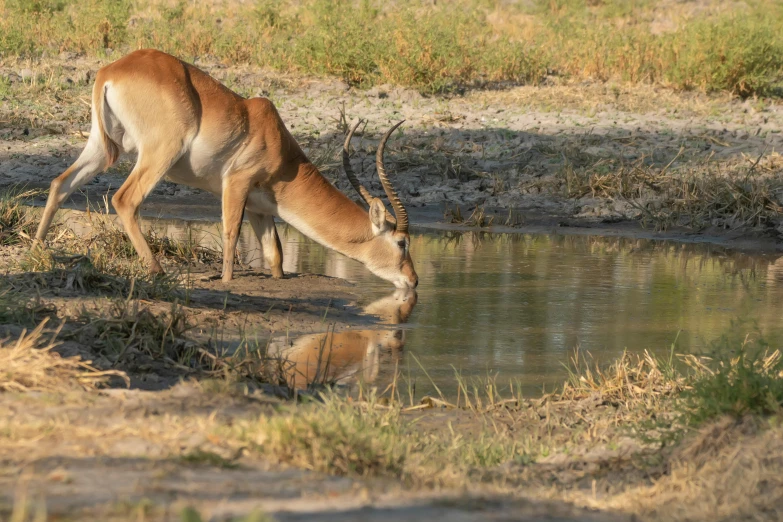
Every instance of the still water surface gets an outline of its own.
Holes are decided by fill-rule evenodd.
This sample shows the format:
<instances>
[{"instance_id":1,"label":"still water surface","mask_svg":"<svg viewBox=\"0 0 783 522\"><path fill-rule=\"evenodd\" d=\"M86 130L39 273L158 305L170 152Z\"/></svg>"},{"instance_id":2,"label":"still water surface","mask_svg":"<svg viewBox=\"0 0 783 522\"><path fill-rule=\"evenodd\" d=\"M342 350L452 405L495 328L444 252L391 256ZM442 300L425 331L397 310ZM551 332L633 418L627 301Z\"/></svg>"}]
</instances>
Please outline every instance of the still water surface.
<instances>
[{"instance_id":1,"label":"still water surface","mask_svg":"<svg viewBox=\"0 0 783 522\"><path fill-rule=\"evenodd\" d=\"M531 395L561 384L566 374L565 367L577 346L591 353L598 362L609 362L626 351L668 354L673 342L677 353L704 352L722 338L740 342L747 332L762 337L774 347L782 347L783 258L735 253L716 246L632 239L573 236L426 231L412 235L411 250L420 280L417 298L406 301L394 296L392 286L369 273L361 264L324 248L284 225L278 225L284 244L284 268L285 272L315 273L348 279L357 284L361 305L397 324L393 330L328 334L327 343L344 360L338 378L374 380L382 388L396 366L415 383L417 395L433 392L433 382L447 395L456 393L455 369L470 378L495 377L500 385L513 381ZM205 243L219 238L218 230L209 224L159 221L169 236L186 235ZM299 372L314 375L313 360L303 361L301 354L324 341L324 336L308 335L286 342L294 360L299 356ZM240 247L247 263L258 268L262 266L260 249L249 227L243 227ZM285 340L275 338L272 343L285 350Z\"/></svg>"}]
</instances>

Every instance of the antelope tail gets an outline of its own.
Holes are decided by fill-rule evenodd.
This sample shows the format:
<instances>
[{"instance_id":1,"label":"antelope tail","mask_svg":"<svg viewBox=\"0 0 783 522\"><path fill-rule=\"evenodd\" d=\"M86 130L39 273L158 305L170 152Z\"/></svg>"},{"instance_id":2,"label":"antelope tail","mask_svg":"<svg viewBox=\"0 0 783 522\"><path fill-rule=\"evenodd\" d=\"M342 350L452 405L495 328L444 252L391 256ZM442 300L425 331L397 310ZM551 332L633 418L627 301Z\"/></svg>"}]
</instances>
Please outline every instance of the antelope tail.
<instances>
[{"instance_id":1,"label":"antelope tail","mask_svg":"<svg viewBox=\"0 0 783 522\"><path fill-rule=\"evenodd\" d=\"M105 131L104 118L104 108L106 103L105 96L108 85L102 82L96 81L93 91L93 98L92 103L97 125L97 130L100 134L100 138L102 142L106 159L106 163L104 169L111 167L117 160L119 156L119 146L110 137Z\"/></svg>"}]
</instances>

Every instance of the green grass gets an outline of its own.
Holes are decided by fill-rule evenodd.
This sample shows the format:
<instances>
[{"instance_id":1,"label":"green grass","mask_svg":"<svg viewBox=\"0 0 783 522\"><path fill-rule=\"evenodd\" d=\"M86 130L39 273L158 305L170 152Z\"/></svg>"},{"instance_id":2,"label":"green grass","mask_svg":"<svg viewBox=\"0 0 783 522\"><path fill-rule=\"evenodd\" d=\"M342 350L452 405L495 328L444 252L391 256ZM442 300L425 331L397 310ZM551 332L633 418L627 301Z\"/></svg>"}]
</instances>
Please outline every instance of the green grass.
<instances>
[{"instance_id":1,"label":"green grass","mask_svg":"<svg viewBox=\"0 0 783 522\"><path fill-rule=\"evenodd\" d=\"M233 522L273 522L275 519L261 511L255 510L247 515L229 519ZM188 507L183 509L180 513L180 522L203 522L203 519L197 510Z\"/></svg>"},{"instance_id":2,"label":"green grass","mask_svg":"<svg viewBox=\"0 0 783 522\"><path fill-rule=\"evenodd\" d=\"M358 475L362 476L383 475L401 476L411 449L405 428L400 421L398 408L382 412L360 409L336 396L326 397L324 405L299 407L294 415L263 417L257 421L242 425L239 429L239 437L252 444L258 450L280 461L318 471L344 475Z\"/></svg>"},{"instance_id":3,"label":"green grass","mask_svg":"<svg viewBox=\"0 0 783 522\"><path fill-rule=\"evenodd\" d=\"M688 20L672 33L653 34L645 23L614 26L610 18L602 18L600 12L586 12L580 16L571 10L554 15L547 40L549 44L548 66L577 77L587 77L602 80L619 79L632 83L655 83L685 90L695 89L706 91L726 90L743 96L775 93L783 81L783 39L780 32L783 27L783 13L778 5L761 1L752 3L748 10L723 13L706 18Z\"/></svg>"},{"instance_id":4,"label":"green grass","mask_svg":"<svg viewBox=\"0 0 783 522\"><path fill-rule=\"evenodd\" d=\"M281 415L263 416L254 421L239 421L225 434L248 445L251 449L273 460L303 468L338 475L370 477L377 476L394 477L410 484L446 484L454 477L461 476L470 469L491 467L523 455L526 447L523 443L483 430L475 436L462 438L454 434L446 436L417 429L404 414L404 410L399 403L390 406L381 404L372 394L366 402L354 402L332 393L321 394L323 403L312 402L287 408Z\"/></svg>"},{"instance_id":5,"label":"green grass","mask_svg":"<svg viewBox=\"0 0 783 522\"><path fill-rule=\"evenodd\" d=\"M719 1L709 3L703 13L687 11L687 4L670 7L674 26L664 31L655 31L656 1L632 2L617 0L588 2L537 0L532 2L504 3L488 0L461 0L433 3L420 0L399 0L390 5L378 0L305 0L295 3L278 0L201 2L150 0L0 0L0 50L4 55L28 57L70 51L113 57L139 47L156 47L189 60L209 54L226 63L258 65L301 74L334 75L362 88L387 83L410 86L429 93L507 82L539 82L547 73L578 79L611 79L660 84L679 89L726 90L743 96L779 93L783 78L783 7L772 0L752 0L742 9L726 10Z\"/></svg>"}]
</instances>

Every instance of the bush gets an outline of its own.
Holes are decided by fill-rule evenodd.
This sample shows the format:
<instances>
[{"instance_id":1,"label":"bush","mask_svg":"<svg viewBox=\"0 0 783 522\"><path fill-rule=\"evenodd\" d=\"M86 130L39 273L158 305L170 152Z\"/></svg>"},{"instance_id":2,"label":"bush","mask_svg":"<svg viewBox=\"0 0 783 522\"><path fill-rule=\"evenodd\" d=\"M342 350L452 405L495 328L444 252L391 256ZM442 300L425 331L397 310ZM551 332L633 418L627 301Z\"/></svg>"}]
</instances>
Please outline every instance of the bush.
<instances>
[{"instance_id":1,"label":"bush","mask_svg":"<svg viewBox=\"0 0 783 522\"><path fill-rule=\"evenodd\" d=\"M727 348L727 340L724 336L710 365L701 365L689 389L683 395L686 407L693 421L698 423L727 414L739 417L748 414L768 415L780 413L783 406L783 358L779 350L770 351L763 341L743 340L737 353L731 353Z\"/></svg>"}]
</instances>

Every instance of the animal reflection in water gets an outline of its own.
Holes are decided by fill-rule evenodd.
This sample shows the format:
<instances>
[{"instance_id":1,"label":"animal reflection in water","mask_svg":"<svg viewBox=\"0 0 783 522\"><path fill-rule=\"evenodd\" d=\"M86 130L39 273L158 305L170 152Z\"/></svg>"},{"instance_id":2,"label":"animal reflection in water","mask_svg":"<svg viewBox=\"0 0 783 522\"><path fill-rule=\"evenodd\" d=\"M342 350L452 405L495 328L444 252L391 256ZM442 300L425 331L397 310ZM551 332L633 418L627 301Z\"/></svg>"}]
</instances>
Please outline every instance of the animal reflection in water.
<instances>
[{"instance_id":1,"label":"animal reflection in water","mask_svg":"<svg viewBox=\"0 0 783 522\"><path fill-rule=\"evenodd\" d=\"M375 383L383 366L394 371L396 361L400 359L406 339L406 330L402 328L388 328L386 329L332 331L325 333L304 335L291 340L281 339L273 340L269 347L269 353L284 359L285 377L292 388L306 388L311 385L332 384L350 385L358 382ZM407 322L417 302L417 292L399 289L392 294L378 300L363 308L366 313L381 316L383 324L398 325Z\"/></svg>"}]
</instances>

